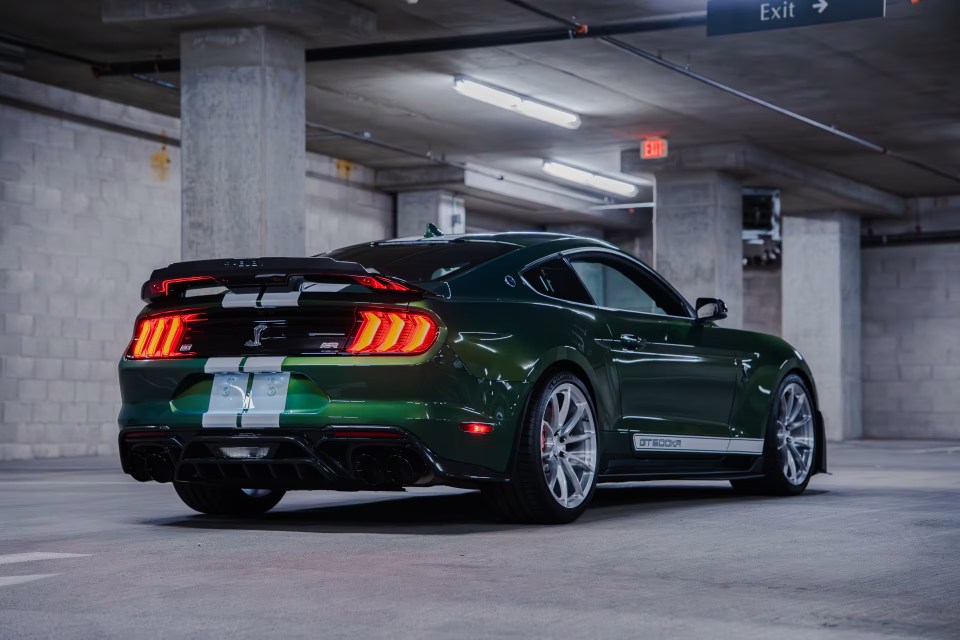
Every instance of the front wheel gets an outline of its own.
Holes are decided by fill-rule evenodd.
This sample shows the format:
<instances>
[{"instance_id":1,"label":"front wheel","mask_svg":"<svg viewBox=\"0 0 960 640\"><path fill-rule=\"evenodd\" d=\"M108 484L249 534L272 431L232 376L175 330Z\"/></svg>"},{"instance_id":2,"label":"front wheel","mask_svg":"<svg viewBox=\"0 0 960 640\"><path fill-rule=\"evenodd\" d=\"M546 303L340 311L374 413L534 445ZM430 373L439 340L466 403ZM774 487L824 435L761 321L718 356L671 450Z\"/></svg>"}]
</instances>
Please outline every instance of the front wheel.
<instances>
[{"instance_id":1,"label":"front wheel","mask_svg":"<svg viewBox=\"0 0 960 640\"><path fill-rule=\"evenodd\" d=\"M210 515L225 515L242 516L259 515L268 511L278 504L284 495L285 491L212 486L198 483L174 482L174 487L181 500L193 510Z\"/></svg>"},{"instance_id":2,"label":"front wheel","mask_svg":"<svg viewBox=\"0 0 960 640\"><path fill-rule=\"evenodd\" d=\"M485 489L485 495L495 508L509 520L550 524L568 523L578 518L586 508L595 491L598 460L598 433L593 402L585 385L575 374L561 371L551 377L535 391L523 424L512 483Z\"/></svg>"},{"instance_id":3,"label":"front wheel","mask_svg":"<svg viewBox=\"0 0 960 640\"><path fill-rule=\"evenodd\" d=\"M796 374L790 374L782 381L772 408L765 435L764 450L764 476L760 478L730 481L734 488L745 492L778 495L797 495L805 490L810 480L816 459L817 447L822 444L817 441L816 419L811 395L804 380Z\"/></svg>"}]
</instances>

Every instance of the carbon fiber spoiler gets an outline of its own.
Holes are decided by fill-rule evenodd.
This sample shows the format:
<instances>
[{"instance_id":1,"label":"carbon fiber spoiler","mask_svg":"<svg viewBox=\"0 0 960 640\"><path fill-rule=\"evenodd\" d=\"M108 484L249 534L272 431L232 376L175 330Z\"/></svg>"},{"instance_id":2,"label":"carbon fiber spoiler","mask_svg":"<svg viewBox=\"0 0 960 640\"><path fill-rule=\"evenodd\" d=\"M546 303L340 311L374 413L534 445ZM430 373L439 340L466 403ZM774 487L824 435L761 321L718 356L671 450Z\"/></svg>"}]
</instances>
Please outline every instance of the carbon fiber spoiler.
<instances>
[{"instance_id":1,"label":"carbon fiber spoiler","mask_svg":"<svg viewBox=\"0 0 960 640\"><path fill-rule=\"evenodd\" d=\"M284 257L200 260L180 262L153 271L149 280L144 283L141 290L142 301L149 303L192 288L223 286L229 289L241 287L261 286L297 288L305 280L318 277L341 277L350 278L371 289L409 292L422 290L397 279L368 272L360 263L341 261L326 257L289 258Z\"/></svg>"}]
</instances>

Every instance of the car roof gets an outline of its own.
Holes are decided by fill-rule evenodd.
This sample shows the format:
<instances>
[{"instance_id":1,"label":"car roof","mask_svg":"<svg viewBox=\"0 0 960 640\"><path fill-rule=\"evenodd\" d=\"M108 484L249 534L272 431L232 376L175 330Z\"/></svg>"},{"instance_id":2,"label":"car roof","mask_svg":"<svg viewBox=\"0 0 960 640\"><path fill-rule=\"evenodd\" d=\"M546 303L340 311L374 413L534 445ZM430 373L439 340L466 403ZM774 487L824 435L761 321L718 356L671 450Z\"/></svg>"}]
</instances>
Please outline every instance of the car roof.
<instances>
[{"instance_id":1,"label":"car roof","mask_svg":"<svg viewBox=\"0 0 960 640\"><path fill-rule=\"evenodd\" d=\"M516 245L522 247L531 247L549 242L561 240L580 240L587 246L598 246L612 248L617 248L605 241L599 239L561 233L525 231L511 232L455 234L434 237L407 237L378 241L369 244L379 246L398 244L422 244L458 242L496 242Z\"/></svg>"}]
</instances>

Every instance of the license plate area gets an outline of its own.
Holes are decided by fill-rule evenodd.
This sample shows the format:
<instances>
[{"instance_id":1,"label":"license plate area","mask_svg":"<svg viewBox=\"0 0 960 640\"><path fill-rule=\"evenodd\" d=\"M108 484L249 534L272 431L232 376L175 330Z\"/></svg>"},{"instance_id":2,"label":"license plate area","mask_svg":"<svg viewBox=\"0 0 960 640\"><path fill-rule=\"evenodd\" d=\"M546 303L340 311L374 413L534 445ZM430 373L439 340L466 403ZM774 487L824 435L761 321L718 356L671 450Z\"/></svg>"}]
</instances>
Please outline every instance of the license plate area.
<instances>
[{"instance_id":1,"label":"license plate area","mask_svg":"<svg viewBox=\"0 0 960 640\"><path fill-rule=\"evenodd\" d=\"M291 373L277 372L259 373L231 372L222 372L214 374L208 411L204 414L202 423L204 427L237 428L262 428L279 427L280 416L285 409Z\"/></svg>"}]
</instances>

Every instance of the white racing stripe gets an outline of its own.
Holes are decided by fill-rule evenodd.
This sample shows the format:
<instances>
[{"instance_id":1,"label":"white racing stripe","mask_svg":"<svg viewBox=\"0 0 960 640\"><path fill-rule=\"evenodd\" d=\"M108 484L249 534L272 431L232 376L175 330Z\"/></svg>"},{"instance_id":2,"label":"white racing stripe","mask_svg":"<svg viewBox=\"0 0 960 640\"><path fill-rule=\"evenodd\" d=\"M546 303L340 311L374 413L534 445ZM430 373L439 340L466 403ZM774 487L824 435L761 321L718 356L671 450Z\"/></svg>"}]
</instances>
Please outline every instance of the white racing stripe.
<instances>
[{"instance_id":1,"label":"white racing stripe","mask_svg":"<svg viewBox=\"0 0 960 640\"><path fill-rule=\"evenodd\" d=\"M46 560L79 558L91 556L88 554L57 553L45 552L29 552L14 554L0 555L0 565Z\"/></svg>"},{"instance_id":2,"label":"white racing stripe","mask_svg":"<svg viewBox=\"0 0 960 640\"><path fill-rule=\"evenodd\" d=\"M208 410L202 417L202 427L234 428L237 426L237 417L243 410L247 402L246 397L250 374L233 371L216 373L212 384Z\"/></svg>"},{"instance_id":3,"label":"white racing stripe","mask_svg":"<svg viewBox=\"0 0 960 640\"><path fill-rule=\"evenodd\" d=\"M763 449L763 439L711 437L669 434L649 434L633 433L633 446L636 451L674 451L688 453L720 453L761 454Z\"/></svg>"},{"instance_id":4,"label":"white racing stripe","mask_svg":"<svg viewBox=\"0 0 960 640\"><path fill-rule=\"evenodd\" d=\"M254 375L247 403L247 408L241 416L241 427L246 428L276 428L280 426L279 421L285 407L290 373L259 373Z\"/></svg>"},{"instance_id":5,"label":"white racing stripe","mask_svg":"<svg viewBox=\"0 0 960 640\"><path fill-rule=\"evenodd\" d=\"M341 291L349 286L348 284L332 283L322 283L306 282L301 285L301 291L305 293L333 293Z\"/></svg>"},{"instance_id":6,"label":"white racing stripe","mask_svg":"<svg viewBox=\"0 0 960 640\"><path fill-rule=\"evenodd\" d=\"M290 374L281 371L285 355L241 358L218 358L208 360L205 371L214 373L207 412L202 415L202 427L209 428L275 428L280 426L280 417L284 411L289 387Z\"/></svg>"},{"instance_id":7,"label":"white racing stripe","mask_svg":"<svg viewBox=\"0 0 960 640\"><path fill-rule=\"evenodd\" d=\"M224 308L251 307L255 307L257 300L260 295L260 292L239 294L228 291L224 296L221 303Z\"/></svg>"},{"instance_id":8,"label":"white racing stripe","mask_svg":"<svg viewBox=\"0 0 960 640\"><path fill-rule=\"evenodd\" d=\"M754 454L758 455L763 453L764 439L740 438L732 438L726 453L733 453Z\"/></svg>"},{"instance_id":9,"label":"white racing stripe","mask_svg":"<svg viewBox=\"0 0 960 640\"><path fill-rule=\"evenodd\" d=\"M215 357L207 359L204 368L204 373L235 372L239 372L241 363L243 359L242 357Z\"/></svg>"},{"instance_id":10,"label":"white racing stripe","mask_svg":"<svg viewBox=\"0 0 960 640\"><path fill-rule=\"evenodd\" d=\"M272 373L281 372L283 362L286 356L262 356L260 357L247 357L242 367L242 371L246 373Z\"/></svg>"},{"instance_id":11,"label":"white racing stripe","mask_svg":"<svg viewBox=\"0 0 960 640\"><path fill-rule=\"evenodd\" d=\"M259 306L264 307L279 307L298 306L298 301L301 292L299 290L288 292L270 292L264 293L259 302Z\"/></svg>"}]
</instances>

